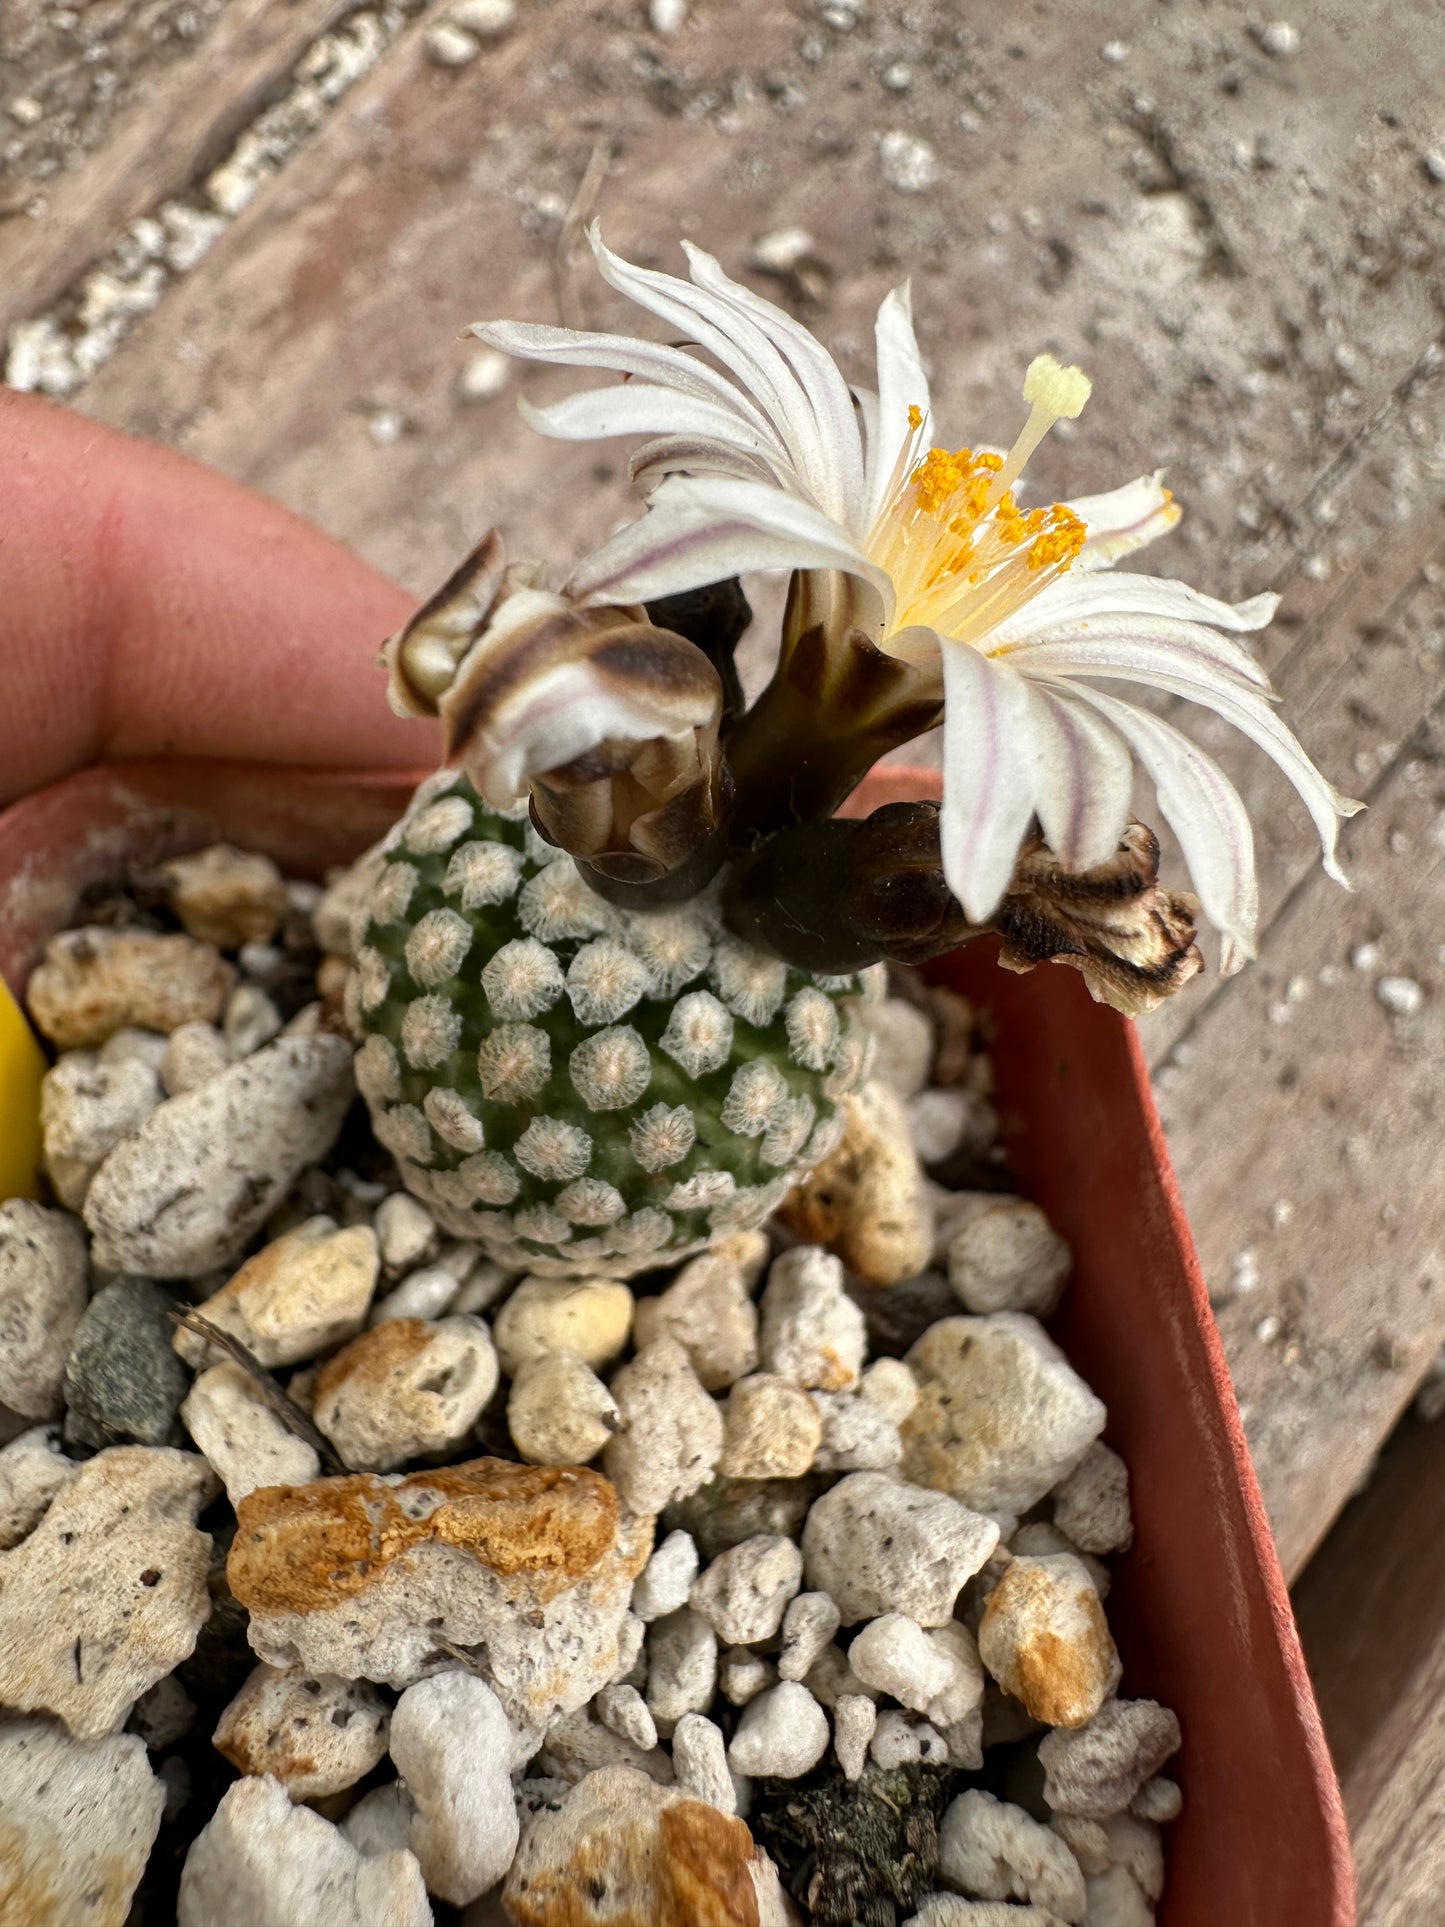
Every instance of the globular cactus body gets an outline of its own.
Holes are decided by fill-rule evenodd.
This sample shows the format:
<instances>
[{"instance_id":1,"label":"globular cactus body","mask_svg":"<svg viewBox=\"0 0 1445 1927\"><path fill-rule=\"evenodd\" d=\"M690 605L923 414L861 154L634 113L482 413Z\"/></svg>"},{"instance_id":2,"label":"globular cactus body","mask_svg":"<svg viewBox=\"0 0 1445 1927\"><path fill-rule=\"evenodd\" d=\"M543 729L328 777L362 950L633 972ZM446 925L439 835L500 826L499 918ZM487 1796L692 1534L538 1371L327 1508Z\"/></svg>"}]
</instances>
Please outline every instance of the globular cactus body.
<instances>
[{"instance_id":1,"label":"globular cactus body","mask_svg":"<svg viewBox=\"0 0 1445 1927\"><path fill-rule=\"evenodd\" d=\"M864 1073L865 1040L850 1011L858 980L810 977L728 936L711 897L655 913L617 910L588 887L571 858L543 843L520 811L508 817L488 808L462 774L432 777L374 859L372 885L357 921L349 1015L362 1040L356 1073L379 1139L396 1157L405 1182L451 1234L479 1241L504 1266L552 1276L627 1275L695 1252L730 1231L758 1224L840 1137L837 1101Z\"/></svg>"}]
</instances>

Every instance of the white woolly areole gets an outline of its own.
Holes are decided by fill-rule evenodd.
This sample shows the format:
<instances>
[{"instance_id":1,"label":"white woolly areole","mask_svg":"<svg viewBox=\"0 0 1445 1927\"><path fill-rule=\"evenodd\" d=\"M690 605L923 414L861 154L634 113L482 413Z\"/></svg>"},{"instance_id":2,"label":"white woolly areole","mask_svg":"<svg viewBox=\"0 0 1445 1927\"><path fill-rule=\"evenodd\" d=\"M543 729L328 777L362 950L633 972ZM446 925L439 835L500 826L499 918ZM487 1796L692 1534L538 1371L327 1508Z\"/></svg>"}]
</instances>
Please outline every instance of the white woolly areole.
<instances>
[{"instance_id":1,"label":"white woolly areole","mask_svg":"<svg viewBox=\"0 0 1445 1927\"><path fill-rule=\"evenodd\" d=\"M807 1145L804 1157L810 1166L831 1156L841 1145L845 1130L845 1121L841 1113L836 1112L818 1122Z\"/></svg>"},{"instance_id":2,"label":"white woolly areole","mask_svg":"<svg viewBox=\"0 0 1445 1927\"><path fill-rule=\"evenodd\" d=\"M398 861L387 865L373 889L368 908L371 920L382 925L398 920L404 916L420 879L418 870L409 863Z\"/></svg>"},{"instance_id":3,"label":"white woolly areole","mask_svg":"<svg viewBox=\"0 0 1445 1927\"><path fill-rule=\"evenodd\" d=\"M648 987L649 969L628 946L610 937L600 937L583 945L573 958L566 975L567 994L579 1022L586 1024L610 1024L634 1007Z\"/></svg>"},{"instance_id":4,"label":"white woolly areole","mask_svg":"<svg viewBox=\"0 0 1445 1927\"><path fill-rule=\"evenodd\" d=\"M504 1206L512 1202L521 1190L521 1180L509 1161L499 1153L490 1151L476 1154L465 1159L452 1176L457 1180L458 1188L467 1201L474 1201L493 1206Z\"/></svg>"},{"instance_id":5,"label":"white woolly areole","mask_svg":"<svg viewBox=\"0 0 1445 1927\"><path fill-rule=\"evenodd\" d=\"M765 1134L760 1157L764 1164L774 1168L789 1164L798 1156L812 1129L817 1110L810 1096L804 1093L790 1098L778 1107Z\"/></svg>"},{"instance_id":6,"label":"white woolly areole","mask_svg":"<svg viewBox=\"0 0 1445 1927\"><path fill-rule=\"evenodd\" d=\"M551 1069L550 1040L544 1031L524 1023L498 1026L483 1042L478 1051L478 1072L485 1096L495 1102L513 1102L535 1096L546 1085Z\"/></svg>"},{"instance_id":7,"label":"white woolly areole","mask_svg":"<svg viewBox=\"0 0 1445 1927\"><path fill-rule=\"evenodd\" d=\"M418 855L436 854L450 847L474 822L472 806L462 797L448 796L413 813L408 821L403 840L406 848Z\"/></svg>"},{"instance_id":8,"label":"white woolly areole","mask_svg":"<svg viewBox=\"0 0 1445 1927\"><path fill-rule=\"evenodd\" d=\"M661 1048L694 1080L719 1068L726 1062L732 1050L734 1031L734 1018L719 1000L706 990L685 994L675 1006L659 1042Z\"/></svg>"},{"instance_id":9,"label":"white woolly areole","mask_svg":"<svg viewBox=\"0 0 1445 1927\"><path fill-rule=\"evenodd\" d=\"M362 946L355 959L355 968L362 1008L369 1011L375 1008L385 999L390 987L390 974L385 960L371 946Z\"/></svg>"},{"instance_id":10,"label":"white woolly areole","mask_svg":"<svg viewBox=\"0 0 1445 1927\"><path fill-rule=\"evenodd\" d=\"M786 990L787 966L731 939L724 939L718 946L711 969L711 979L719 995L730 1010L746 1021L759 1027L767 1026L776 1014Z\"/></svg>"},{"instance_id":11,"label":"white woolly areole","mask_svg":"<svg viewBox=\"0 0 1445 1927\"><path fill-rule=\"evenodd\" d=\"M461 780L462 772L459 768L442 767L428 775L416 788L409 803L407 815L402 821L401 827L405 828L410 819L439 798L454 791Z\"/></svg>"},{"instance_id":12,"label":"white woolly areole","mask_svg":"<svg viewBox=\"0 0 1445 1927\"><path fill-rule=\"evenodd\" d=\"M793 1177L770 1180L766 1185L739 1188L730 1196L710 1206L708 1213L710 1225L716 1230L751 1228L759 1224L781 1204L793 1187Z\"/></svg>"},{"instance_id":13,"label":"white woolly areole","mask_svg":"<svg viewBox=\"0 0 1445 1927\"><path fill-rule=\"evenodd\" d=\"M512 1224L516 1234L539 1243L562 1244L572 1237L572 1227L555 1209L545 1205L535 1205L516 1211Z\"/></svg>"},{"instance_id":14,"label":"white woolly areole","mask_svg":"<svg viewBox=\"0 0 1445 1927\"><path fill-rule=\"evenodd\" d=\"M410 1065L419 1070L435 1069L449 1057L459 1044L462 1031L462 1017L443 995L432 993L415 999L407 1008L402 1025L402 1046Z\"/></svg>"},{"instance_id":15,"label":"white woolly areole","mask_svg":"<svg viewBox=\"0 0 1445 1927\"><path fill-rule=\"evenodd\" d=\"M420 1162L430 1157L433 1148L430 1130L423 1114L415 1105L398 1104L373 1117L373 1131L381 1143L398 1158L407 1158Z\"/></svg>"},{"instance_id":16,"label":"white woolly areole","mask_svg":"<svg viewBox=\"0 0 1445 1927\"><path fill-rule=\"evenodd\" d=\"M624 1109L643 1095L651 1078L651 1060L644 1040L632 1026L619 1025L597 1032L575 1048L569 1060L569 1072L572 1083L591 1112Z\"/></svg>"},{"instance_id":17,"label":"white woolly areole","mask_svg":"<svg viewBox=\"0 0 1445 1927\"><path fill-rule=\"evenodd\" d=\"M389 1040L374 1032L368 1036L356 1055L353 1069L358 1089L368 1104L379 1105L395 1101L400 1096L400 1068L396 1052Z\"/></svg>"},{"instance_id":18,"label":"white woolly areole","mask_svg":"<svg viewBox=\"0 0 1445 1927\"><path fill-rule=\"evenodd\" d=\"M571 1223L594 1227L611 1225L625 1213L626 1205L621 1193L611 1184L597 1178L582 1178L566 1186L554 1199L555 1207Z\"/></svg>"},{"instance_id":19,"label":"white woolly areole","mask_svg":"<svg viewBox=\"0 0 1445 1927\"><path fill-rule=\"evenodd\" d=\"M524 862L523 853L509 845L492 841L470 841L452 854L442 885L445 895L459 895L463 910L474 910L506 901L516 893Z\"/></svg>"},{"instance_id":20,"label":"white woolly areole","mask_svg":"<svg viewBox=\"0 0 1445 1927\"><path fill-rule=\"evenodd\" d=\"M666 1211L653 1207L647 1207L618 1222L606 1235L612 1250L625 1254L636 1255L659 1249L668 1243L673 1235L674 1222Z\"/></svg>"},{"instance_id":21,"label":"white woolly areole","mask_svg":"<svg viewBox=\"0 0 1445 1927\"><path fill-rule=\"evenodd\" d=\"M713 921L699 909L690 908L671 911L635 914L627 929L628 944L640 956L648 972L647 994L653 998L671 997L700 974L711 959L714 937Z\"/></svg>"},{"instance_id":22,"label":"white woolly areole","mask_svg":"<svg viewBox=\"0 0 1445 1927\"><path fill-rule=\"evenodd\" d=\"M434 1130L452 1148L468 1153L483 1150L486 1141L483 1124L468 1107L457 1092L444 1086L436 1086L428 1091L423 1101L423 1109Z\"/></svg>"},{"instance_id":23,"label":"white woolly areole","mask_svg":"<svg viewBox=\"0 0 1445 1927\"><path fill-rule=\"evenodd\" d=\"M537 1016L557 1002L563 993L564 982L559 962L554 953L536 938L513 939L499 948L482 969L481 982L494 1015L500 1020L525 1020Z\"/></svg>"},{"instance_id":24,"label":"white woolly areole","mask_svg":"<svg viewBox=\"0 0 1445 1927\"><path fill-rule=\"evenodd\" d=\"M855 989L857 985L856 973L827 974L823 973L814 973L814 981L819 989L830 992L839 993Z\"/></svg>"},{"instance_id":25,"label":"white woolly areole","mask_svg":"<svg viewBox=\"0 0 1445 1927\"><path fill-rule=\"evenodd\" d=\"M472 945L474 932L471 925L455 911L444 908L429 912L419 920L408 937L405 948L407 966L414 980L424 987L436 986L454 977Z\"/></svg>"},{"instance_id":26,"label":"white woolly areole","mask_svg":"<svg viewBox=\"0 0 1445 1927\"><path fill-rule=\"evenodd\" d=\"M856 1028L850 1028L841 1038L835 1054L833 1072L825 1079L822 1087L824 1096L832 1101L856 1088L866 1074L873 1054L873 1039L860 1033Z\"/></svg>"},{"instance_id":27,"label":"white woolly areole","mask_svg":"<svg viewBox=\"0 0 1445 1927\"><path fill-rule=\"evenodd\" d=\"M575 1126L550 1116L535 1117L513 1145L513 1155L518 1163L534 1176L545 1181L559 1183L579 1177L586 1169L591 1157L592 1143L587 1133Z\"/></svg>"},{"instance_id":28,"label":"white woolly areole","mask_svg":"<svg viewBox=\"0 0 1445 1927\"><path fill-rule=\"evenodd\" d=\"M769 1061L758 1059L742 1065L733 1075L727 1096L720 1109L720 1119L728 1129L748 1137L759 1136L771 1127L779 1110L788 1098L788 1086L780 1071Z\"/></svg>"},{"instance_id":29,"label":"white woolly areole","mask_svg":"<svg viewBox=\"0 0 1445 1927\"><path fill-rule=\"evenodd\" d=\"M665 1201L670 1208L681 1211L707 1208L732 1195L736 1188L736 1181L732 1173L725 1170L704 1170L673 1186Z\"/></svg>"},{"instance_id":30,"label":"white woolly areole","mask_svg":"<svg viewBox=\"0 0 1445 1927\"><path fill-rule=\"evenodd\" d=\"M343 1015L347 1029L353 1036L362 1029L362 1018L361 980L357 969L353 967L348 973L344 981L342 993Z\"/></svg>"},{"instance_id":31,"label":"white woolly areole","mask_svg":"<svg viewBox=\"0 0 1445 1927\"><path fill-rule=\"evenodd\" d=\"M545 942L592 937L615 927L615 912L583 881L571 857L558 857L525 884L518 899L517 914L525 931Z\"/></svg>"},{"instance_id":32,"label":"white woolly areole","mask_svg":"<svg viewBox=\"0 0 1445 1927\"><path fill-rule=\"evenodd\" d=\"M672 1107L659 1103L641 1115L631 1127L629 1138L632 1155L641 1168L650 1173L658 1172L679 1162L689 1153L696 1139L696 1125L693 1113L684 1106Z\"/></svg>"},{"instance_id":33,"label":"white woolly areole","mask_svg":"<svg viewBox=\"0 0 1445 1927\"><path fill-rule=\"evenodd\" d=\"M802 1067L819 1072L826 1070L837 1046L840 1030L839 1012L830 998L815 988L808 987L797 992L786 1007L785 1022L791 1058Z\"/></svg>"}]
</instances>

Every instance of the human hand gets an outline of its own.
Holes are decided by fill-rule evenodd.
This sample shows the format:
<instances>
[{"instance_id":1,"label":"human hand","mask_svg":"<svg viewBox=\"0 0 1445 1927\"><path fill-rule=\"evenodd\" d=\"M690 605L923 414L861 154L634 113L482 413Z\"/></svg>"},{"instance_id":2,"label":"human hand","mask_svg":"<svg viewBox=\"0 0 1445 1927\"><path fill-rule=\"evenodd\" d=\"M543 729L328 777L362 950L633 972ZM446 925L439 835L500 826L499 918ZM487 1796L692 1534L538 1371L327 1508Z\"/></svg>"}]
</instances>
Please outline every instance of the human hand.
<instances>
[{"instance_id":1,"label":"human hand","mask_svg":"<svg viewBox=\"0 0 1445 1927\"><path fill-rule=\"evenodd\" d=\"M381 641L413 611L415 600L300 518L170 450L126 437L46 400L0 389L0 806L95 760L177 755L328 767L423 767L439 759L439 743L430 726L391 714L374 660Z\"/></svg>"}]
</instances>

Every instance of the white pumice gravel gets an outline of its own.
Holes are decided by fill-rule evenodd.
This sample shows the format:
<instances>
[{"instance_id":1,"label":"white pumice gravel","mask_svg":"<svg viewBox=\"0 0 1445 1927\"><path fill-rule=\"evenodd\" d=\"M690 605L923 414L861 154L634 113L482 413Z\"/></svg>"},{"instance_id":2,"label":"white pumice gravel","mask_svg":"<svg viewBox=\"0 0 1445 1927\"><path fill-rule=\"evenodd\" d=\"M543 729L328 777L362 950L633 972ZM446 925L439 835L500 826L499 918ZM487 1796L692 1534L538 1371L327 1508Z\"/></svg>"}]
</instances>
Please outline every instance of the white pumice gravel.
<instances>
[{"instance_id":1,"label":"white pumice gravel","mask_svg":"<svg viewBox=\"0 0 1445 1927\"><path fill-rule=\"evenodd\" d=\"M350 1053L295 993L295 948L313 915L329 955L319 988L334 1011L356 935L357 871L319 893L220 846L170 878L186 937L73 933L55 945L39 990L64 1052L46 1082L46 1160L68 1211L0 1201L0 1400L32 1425L0 1450L0 1700L0 1802L22 1813L26 1853L59 1853L67 1923L123 1918L158 1826L194 1835L182 1881L179 1927L312 1919L349 1927L431 1922L428 1895L490 1923L502 1888L526 1914L532 1880L558 1881L565 1917L592 1918L583 1869L606 1857L609 1904L660 1919L674 1903L662 1844L684 1828L688 1855L744 1852L761 1927L790 1918L760 1837L787 1781L868 1791L871 1775L1013 1772L999 1748L1038 1749L1030 1814L976 1789L952 1800L918 1927L1143 1927L1163 1887L1162 1835L1182 1800L1161 1770L1180 1739L1174 1715L1152 1702L1118 1700L1104 1558L1132 1540L1127 1468L1100 1438L1106 1413L1040 1325L1066 1287L1070 1253L1034 1205L1006 1194L948 1192L919 1166L988 1155L996 1129L986 1065L948 1007L869 992L874 1081L849 1101L822 1202L788 1201L784 1234L737 1232L670 1272L572 1283L499 1269L336 1132L351 1095ZM66 1359L95 1268L166 1280L276 1381L192 1330L174 1348L195 1375L178 1413L199 1453L125 1445L76 1462L62 1446ZM249 1572L249 1651L211 1609L221 1558L193 1522L220 1482L241 1519L230 1556ZM12 1797L11 1752L35 1732L87 1820L86 1844L44 1787ZM453 1472L488 1455L509 1461L492 1516L466 1523ZM457 0L437 21L481 58L511 0ZM211 1736L243 1776L211 1814L185 1806ZM312 1555L277 1529L274 1567L253 1570L266 1519L329 1522ZM82 1888L92 1836L112 1854L114 1906ZM885 1354L889 1289L928 1309ZM229 1639L224 1690L207 1695L212 1642ZM369 1542L355 1557L328 1534L344 1520ZM323 1477L322 1442L353 1473ZM231 1543L224 1503L205 1522Z\"/></svg>"},{"instance_id":2,"label":"white pumice gravel","mask_svg":"<svg viewBox=\"0 0 1445 1927\"><path fill-rule=\"evenodd\" d=\"M700 1562L695 1542L686 1531L674 1530L654 1549L633 1587L631 1609L642 1621L651 1622L686 1606L692 1584L699 1570Z\"/></svg>"},{"instance_id":3,"label":"white pumice gravel","mask_svg":"<svg viewBox=\"0 0 1445 1927\"><path fill-rule=\"evenodd\" d=\"M780 1629L787 1606L800 1587L803 1559L795 1542L782 1536L760 1535L747 1539L716 1558L702 1571L690 1590L689 1603L693 1611L705 1618L722 1640L735 1645L752 1645L772 1638Z\"/></svg>"},{"instance_id":4,"label":"white pumice gravel","mask_svg":"<svg viewBox=\"0 0 1445 1927\"><path fill-rule=\"evenodd\" d=\"M673 1338L657 1338L616 1374L610 1388L618 1407L621 1429L605 1448L602 1467L627 1505L639 1513L656 1513L668 1504L688 1497L707 1481L721 1457L724 1435L724 1415L695 1377L684 1347Z\"/></svg>"},{"instance_id":5,"label":"white pumice gravel","mask_svg":"<svg viewBox=\"0 0 1445 1927\"><path fill-rule=\"evenodd\" d=\"M673 1735L672 1752L676 1782L679 1787L727 1814L737 1811L737 1795L728 1763L726 1744L722 1730L713 1720L697 1714L687 1714L679 1721Z\"/></svg>"},{"instance_id":6,"label":"white pumice gravel","mask_svg":"<svg viewBox=\"0 0 1445 1927\"><path fill-rule=\"evenodd\" d=\"M1067 1923L1083 1923L1087 1909L1083 1874L1071 1851L1055 1833L1032 1818L1023 1808L1001 1801L979 1788L963 1793L945 1812L940 1831L940 1868L948 1882L966 1893L997 1901L1024 1900Z\"/></svg>"},{"instance_id":7,"label":"white pumice gravel","mask_svg":"<svg viewBox=\"0 0 1445 1927\"><path fill-rule=\"evenodd\" d=\"M761 1300L760 1358L765 1370L804 1388L836 1392L857 1383L865 1352L865 1321L861 1309L845 1294L843 1266L836 1256L814 1246L799 1246L774 1260Z\"/></svg>"},{"instance_id":8,"label":"white pumice gravel","mask_svg":"<svg viewBox=\"0 0 1445 1927\"><path fill-rule=\"evenodd\" d=\"M753 1777L764 1775L787 1779L797 1778L810 1771L823 1758L832 1737L826 1713L801 1682L783 1681L751 1700L743 1711L727 1753L728 1763L735 1771Z\"/></svg>"},{"instance_id":9,"label":"white pumice gravel","mask_svg":"<svg viewBox=\"0 0 1445 1927\"><path fill-rule=\"evenodd\" d=\"M483 1680L455 1670L421 1682L403 1692L391 1717L390 1751L416 1809L409 1833L409 1845L417 1858L430 1893L462 1907L492 1887L509 1869L518 1845L519 1827L510 1774L513 1734L497 1696Z\"/></svg>"},{"instance_id":10,"label":"white pumice gravel","mask_svg":"<svg viewBox=\"0 0 1445 1927\"><path fill-rule=\"evenodd\" d=\"M777 1664L779 1677L788 1680L804 1680L821 1653L831 1642L841 1623L838 1607L828 1594L817 1591L797 1594L788 1604L782 1620L782 1645Z\"/></svg>"}]
</instances>

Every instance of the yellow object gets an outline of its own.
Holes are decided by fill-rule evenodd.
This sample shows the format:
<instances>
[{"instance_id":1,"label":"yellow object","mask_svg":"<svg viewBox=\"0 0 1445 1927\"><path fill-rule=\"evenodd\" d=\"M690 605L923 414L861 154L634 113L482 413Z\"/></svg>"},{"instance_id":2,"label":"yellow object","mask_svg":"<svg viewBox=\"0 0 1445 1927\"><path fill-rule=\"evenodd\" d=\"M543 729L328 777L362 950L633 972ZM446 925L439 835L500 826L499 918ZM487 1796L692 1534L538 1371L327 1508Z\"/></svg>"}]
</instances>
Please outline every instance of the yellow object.
<instances>
[{"instance_id":1,"label":"yellow object","mask_svg":"<svg viewBox=\"0 0 1445 1927\"><path fill-rule=\"evenodd\" d=\"M39 1107L41 1082L47 1063L31 1028L5 983L0 977L0 1202L15 1196L36 1197L41 1145Z\"/></svg>"}]
</instances>

